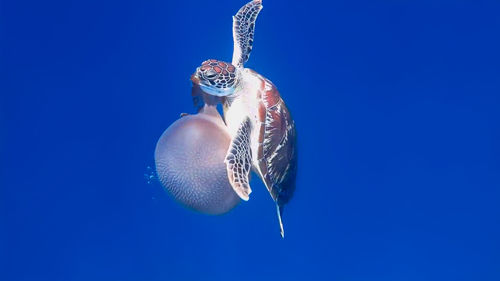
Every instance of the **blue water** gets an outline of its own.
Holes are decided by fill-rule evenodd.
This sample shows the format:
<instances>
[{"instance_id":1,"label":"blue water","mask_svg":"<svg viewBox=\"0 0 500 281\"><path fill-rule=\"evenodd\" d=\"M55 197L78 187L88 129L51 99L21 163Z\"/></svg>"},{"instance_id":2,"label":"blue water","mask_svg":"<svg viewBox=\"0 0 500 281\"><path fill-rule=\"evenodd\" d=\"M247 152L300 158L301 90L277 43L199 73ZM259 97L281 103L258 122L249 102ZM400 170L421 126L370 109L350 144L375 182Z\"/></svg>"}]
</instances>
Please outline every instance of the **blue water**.
<instances>
[{"instance_id":1,"label":"blue water","mask_svg":"<svg viewBox=\"0 0 500 281\"><path fill-rule=\"evenodd\" d=\"M284 212L286 239L280 239L273 202L261 182L254 176L252 198L224 216L199 215L180 206L155 182L148 184L144 176L152 162L157 137L183 112L192 112L189 76L205 58L232 59L231 17L246 1L54 1L0 1L0 280L222 280L500 280L500 36L499 1L289 1L267 0L257 22L254 49L247 65L275 82L296 120L299 142L299 170L296 194Z\"/></svg>"}]
</instances>

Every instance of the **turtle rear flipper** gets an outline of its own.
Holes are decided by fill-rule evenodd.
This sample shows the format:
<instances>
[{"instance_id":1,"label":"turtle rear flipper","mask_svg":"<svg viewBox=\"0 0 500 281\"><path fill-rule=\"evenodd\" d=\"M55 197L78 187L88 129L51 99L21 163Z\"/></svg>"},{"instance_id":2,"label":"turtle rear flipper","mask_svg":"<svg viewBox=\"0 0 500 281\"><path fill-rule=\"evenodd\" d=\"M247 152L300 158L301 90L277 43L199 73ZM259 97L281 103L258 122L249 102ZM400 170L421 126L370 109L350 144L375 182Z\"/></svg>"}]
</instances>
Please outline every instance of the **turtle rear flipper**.
<instances>
[{"instance_id":1,"label":"turtle rear flipper","mask_svg":"<svg viewBox=\"0 0 500 281\"><path fill-rule=\"evenodd\" d=\"M232 64L237 67L242 67L244 63L248 60L250 53L252 49L256 19L259 13L262 8L262 0L253 0L242 7L233 18L233 34L234 48L233 53Z\"/></svg>"},{"instance_id":2,"label":"turtle rear flipper","mask_svg":"<svg viewBox=\"0 0 500 281\"><path fill-rule=\"evenodd\" d=\"M249 199L249 194L252 192L249 184L249 175L252 165L251 161L250 138L251 124L249 118L246 118L240 125L238 131L232 140L228 151L225 160L228 176L231 185L240 198L246 201Z\"/></svg>"}]
</instances>

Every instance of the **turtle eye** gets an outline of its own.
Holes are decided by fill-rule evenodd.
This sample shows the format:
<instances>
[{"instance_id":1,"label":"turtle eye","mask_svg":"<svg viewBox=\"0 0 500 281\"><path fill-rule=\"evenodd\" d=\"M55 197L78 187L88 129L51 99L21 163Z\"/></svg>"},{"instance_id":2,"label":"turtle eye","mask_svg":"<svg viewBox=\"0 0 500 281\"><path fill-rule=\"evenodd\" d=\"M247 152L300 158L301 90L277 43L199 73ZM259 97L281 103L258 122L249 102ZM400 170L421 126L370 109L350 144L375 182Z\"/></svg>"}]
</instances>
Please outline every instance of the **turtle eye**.
<instances>
[{"instance_id":1,"label":"turtle eye","mask_svg":"<svg viewBox=\"0 0 500 281\"><path fill-rule=\"evenodd\" d=\"M207 79L213 80L211 79L213 79L218 75L216 74L208 74L206 75Z\"/></svg>"},{"instance_id":2,"label":"turtle eye","mask_svg":"<svg viewBox=\"0 0 500 281\"><path fill-rule=\"evenodd\" d=\"M211 80L215 79L216 78L218 74L214 71L212 70L210 70L206 72L204 76L208 79Z\"/></svg>"}]
</instances>

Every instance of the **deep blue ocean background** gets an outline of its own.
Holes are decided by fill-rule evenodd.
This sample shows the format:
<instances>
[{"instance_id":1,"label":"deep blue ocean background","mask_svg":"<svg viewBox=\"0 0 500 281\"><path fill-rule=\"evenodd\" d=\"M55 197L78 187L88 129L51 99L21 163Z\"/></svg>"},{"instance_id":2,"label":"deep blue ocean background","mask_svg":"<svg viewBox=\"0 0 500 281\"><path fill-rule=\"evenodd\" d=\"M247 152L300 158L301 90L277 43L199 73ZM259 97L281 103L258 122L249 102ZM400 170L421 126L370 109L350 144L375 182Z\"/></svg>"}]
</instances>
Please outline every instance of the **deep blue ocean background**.
<instances>
[{"instance_id":1,"label":"deep blue ocean background","mask_svg":"<svg viewBox=\"0 0 500 281\"><path fill-rule=\"evenodd\" d=\"M0 281L28 280L221 280L500 280L500 1L293 1L264 0L264 7L257 21L254 49L247 65L275 82L295 118L299 140L299 172L295 196L285 210L286 239L280 239L273 202L261 182L254 176L252 198L224 216L208 216L190 211L177 204L157 182L148 184L144 176L153 165L153 153L158 136L184 112L194 112L191 101L189 76L205 58L232 59L231 17L246 1L58 1L0 0Z\"/></svg>"}]
</instances>

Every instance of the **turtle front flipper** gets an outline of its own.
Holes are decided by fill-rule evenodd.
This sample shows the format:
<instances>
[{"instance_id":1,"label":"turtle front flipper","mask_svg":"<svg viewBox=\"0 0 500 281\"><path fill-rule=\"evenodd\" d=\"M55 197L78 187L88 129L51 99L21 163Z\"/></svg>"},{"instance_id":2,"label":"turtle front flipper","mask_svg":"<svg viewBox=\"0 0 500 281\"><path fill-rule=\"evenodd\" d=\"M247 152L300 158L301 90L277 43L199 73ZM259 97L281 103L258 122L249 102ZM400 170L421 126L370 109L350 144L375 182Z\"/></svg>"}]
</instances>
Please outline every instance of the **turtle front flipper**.
<instances>
[{"instance_id":1,"label":"turtle front flipper","mask_svg":"<svg viewBox=\"0 0 500 281\"><path fill-rule=\"evenodd\" d=\"M234 48L232 62L233 66L242 67L244 63L248 60L250 53L252 49L254 34L255 24L256 19L259 13L262 8L262 0L253 0L242 7L233 18L233 34Z\"/></svg>"},{"instance_id":2,"label":"turtle front flipper","mask_svg":"<svg viewBox=\"0 0 500 281\"><path fill-rule=\"evenodd\" d=\"M250 144L251 123L249 118L246 118L240 125L236 134L232 140L226 156L225 160L229 182L240 198L246 201L249 199L249 194L252 192L249 184L249 174L251 169L252 163Z\"/></svg>"}]
</instances>

